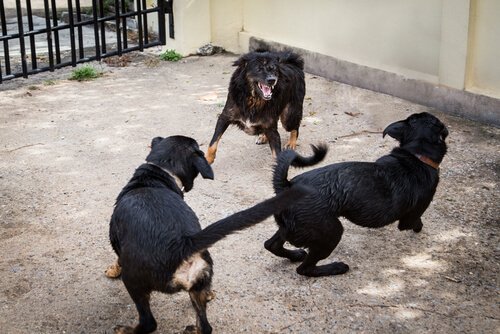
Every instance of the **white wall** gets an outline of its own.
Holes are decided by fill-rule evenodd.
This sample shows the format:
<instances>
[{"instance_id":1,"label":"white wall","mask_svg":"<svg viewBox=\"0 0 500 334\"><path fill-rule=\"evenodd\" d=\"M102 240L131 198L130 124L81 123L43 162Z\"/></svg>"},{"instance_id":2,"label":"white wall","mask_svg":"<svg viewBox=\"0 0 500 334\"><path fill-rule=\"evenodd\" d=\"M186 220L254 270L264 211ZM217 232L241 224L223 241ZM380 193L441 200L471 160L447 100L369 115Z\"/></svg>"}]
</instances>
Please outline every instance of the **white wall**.
<instances>
[{"instance_id":1,"label":"white wall","mask_svg":"<svg viewBox=\"0 0 500 334\"><path fill-rule=\"evenodd\" d=\"M467 89L500 98L500 0L477 0L473 2L471 21L470 51L471 49L467 85Z\"/></svg>"},{"instance_id":2,"label":"white wall","mask_svg":"<svg viewBox=\"0 0 500 334\"><path fill-rule=\"evenodd\" d=\"M209 42L236 53L248 52L249 37L255 37L307 50L343 61L393 73L408 78L455 89L468 91L494 97L500 97L500 6L500 0L271 0L184 0L174 2L175 28L176 38L168 40L166 48L173 48L185 55L193 53L201 46Z\"/></svg>"},{"instance_id":3,"label":"white wall","mask_svg":"<svg viewBox=\"0 0 500 334\"><path fill-rule=\"evenodd\" d=\"M358 0L354 1L336 0L311 0L307 1L291 0L245 0L243 13L244 17L244 31L250 35L313 51L366 66L382 69L438 83L441 31L442 1L432 0Z\"/></svg>"}]
</instances>

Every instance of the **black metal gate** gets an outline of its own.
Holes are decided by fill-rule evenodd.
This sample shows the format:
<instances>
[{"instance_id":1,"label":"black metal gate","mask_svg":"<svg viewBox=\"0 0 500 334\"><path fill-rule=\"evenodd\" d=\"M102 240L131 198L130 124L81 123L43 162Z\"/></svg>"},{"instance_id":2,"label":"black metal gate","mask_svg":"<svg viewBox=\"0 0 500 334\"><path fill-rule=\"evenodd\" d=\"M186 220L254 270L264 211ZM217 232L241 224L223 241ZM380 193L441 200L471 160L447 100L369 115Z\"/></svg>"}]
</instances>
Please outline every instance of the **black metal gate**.
<instances>
[{"instance_id":1,"label":"black metal gate","mask_svg":"<svg viewBox=\"0 0 500 334\"><path fill-rule=\"evenodd\" d=\"M173 19L173 0L157 0L157 4L147 7L148 0L67 0L62 6L60 0L46 0L0 0L0 83L5 80L46 71L51 71L66 66L75 66L80 63L117 55L159 45L166 45L165 14L169 15L169 37L174 38ZM155 33L148 23L154 20L155 17L158 25ZM81 6L81 2L91 3L91 6ZM31 4L38 3L37 9Z\"/></svg>"}]
</instances>

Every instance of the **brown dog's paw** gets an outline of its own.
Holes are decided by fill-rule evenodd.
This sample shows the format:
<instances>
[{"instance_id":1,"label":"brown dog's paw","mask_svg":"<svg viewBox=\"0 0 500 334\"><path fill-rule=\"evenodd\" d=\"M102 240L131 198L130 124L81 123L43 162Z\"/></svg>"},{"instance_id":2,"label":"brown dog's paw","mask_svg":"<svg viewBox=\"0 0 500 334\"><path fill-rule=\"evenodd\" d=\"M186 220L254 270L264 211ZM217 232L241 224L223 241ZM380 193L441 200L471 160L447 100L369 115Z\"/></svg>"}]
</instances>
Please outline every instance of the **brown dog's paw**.
<instances>
[{"instance_id":1,"label":"brown dog's paw","mask_svg":"<svg viewBox=\"0 0 500 334\"><path fill-rule=\"evenodd\" d=\"M185 331L184 329L183 334L201 334L201 331L197 326L193 325L188 325L190 326L186 326Z\"/></svg>"},{"instance_id":2,"label":"brown dog's paw","mask_svg":"<svg viewBox=\"0 0 500 334\"><path fill-rule=\"evenodd\" d=\"M205 158L210 165L213 164L214 161L216 157L216 148L212 147L209 147L205 155Z\"/></svg>"},{"instance_id":3,"label":"brown dog's paw","mask_svg":"<svg viewBox=\"0 0 500 334\"><path fill-rule=\"evenodd\" d=\"M268 143L268 139L266 135L264 134L260 134L257 139L256 142L257 145L260 145Z\"/></svg>"},{"instance_id":4,"label":"brown dog's paw","mask_svg":"<svg viewBox=\"0 0 500 334\"><path fill-rule=\"evenodd\" d=\"M290 136L288 141L286 145L285 144L285 149L290 149L295 150L297 145L298 132L297 130L293 130L290 132Z\"/></svg>"},{"instance_id":5,"label":"brown dog's paw","mask_svg":"<svg viewBox=\"0 0 500 334\"><path fill-rule=\"evenodd\" d=\"M105 274L108 278L118 278L121 274L121 266L116 262L110 266L106 269Z\"/></svg>"},{"instance_id":6,"label":"brown dog's paw","mask_svg":"<svg viewBox=\"0 0 500 334\"><path fill-rule=\"evenodd\" d=\"M117 334L133 334L134 332L134 328L127 326L118 325L114 327L114 333Z\"/></svg>"}]
</instances>

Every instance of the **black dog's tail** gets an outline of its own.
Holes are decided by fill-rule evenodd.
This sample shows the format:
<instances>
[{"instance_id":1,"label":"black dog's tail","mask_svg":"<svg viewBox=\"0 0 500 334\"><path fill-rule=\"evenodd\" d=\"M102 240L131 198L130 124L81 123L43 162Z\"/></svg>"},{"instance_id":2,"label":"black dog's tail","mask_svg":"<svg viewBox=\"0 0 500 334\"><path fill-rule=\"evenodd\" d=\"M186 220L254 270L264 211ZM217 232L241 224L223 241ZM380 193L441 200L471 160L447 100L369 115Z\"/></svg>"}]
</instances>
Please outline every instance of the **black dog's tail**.
<instances>
[{"instance_id":1,"label":"black dog's tail","mask_svg":"<svg viewBox=\"0 0 500 334\"><path fill-rule=\"evenodd\" d=\"M296 186L272 198L266 200L248 209L236 213L226 218L220 220L208 226L204 229L196 234L188 237L191 241L191 252L194 253L208 248L217 242L230 234L250 227L264 220L268 217L283 210L297 200L311 193L312 190L304 186Z\"/></svg>"},{"instance_id":2,"label":"black dog's tail","mask_svg":"<svg viewBox=\"0 0 500 334\"><path fill-rule=\"evenodd\" d=\"M322 161L326 155L328 149L325 143L317 145L311 145L313 151L313 155L308 157L303 157L293 150L285 150L280 153L277 159L277 163L274 168L273 175L273 185L275 193L278 194L291 186L290 182L288 179L288 172L290 165L297 167L306 167L314 165Z\"/></svg>"}]
</instances>

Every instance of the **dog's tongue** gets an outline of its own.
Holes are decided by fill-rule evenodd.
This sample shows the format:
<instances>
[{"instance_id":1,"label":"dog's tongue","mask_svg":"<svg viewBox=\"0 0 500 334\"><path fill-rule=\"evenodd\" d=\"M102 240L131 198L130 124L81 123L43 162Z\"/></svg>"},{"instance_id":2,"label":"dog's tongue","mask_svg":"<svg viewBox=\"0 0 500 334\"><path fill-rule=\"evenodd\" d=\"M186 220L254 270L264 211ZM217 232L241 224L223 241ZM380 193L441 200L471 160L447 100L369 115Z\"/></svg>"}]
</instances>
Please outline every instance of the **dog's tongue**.
<instances>
[{"instance_id":1,"label":"dog's tongue","mask_svg":"<svg viewBox=\"0 0 500 334\"><path fill-rule=\"evenodd\" d=\"M259 82L259 86L265 98L270 98L272 94L272 90L270 86L260 83Z\"/></svg>"}]
</instances>

